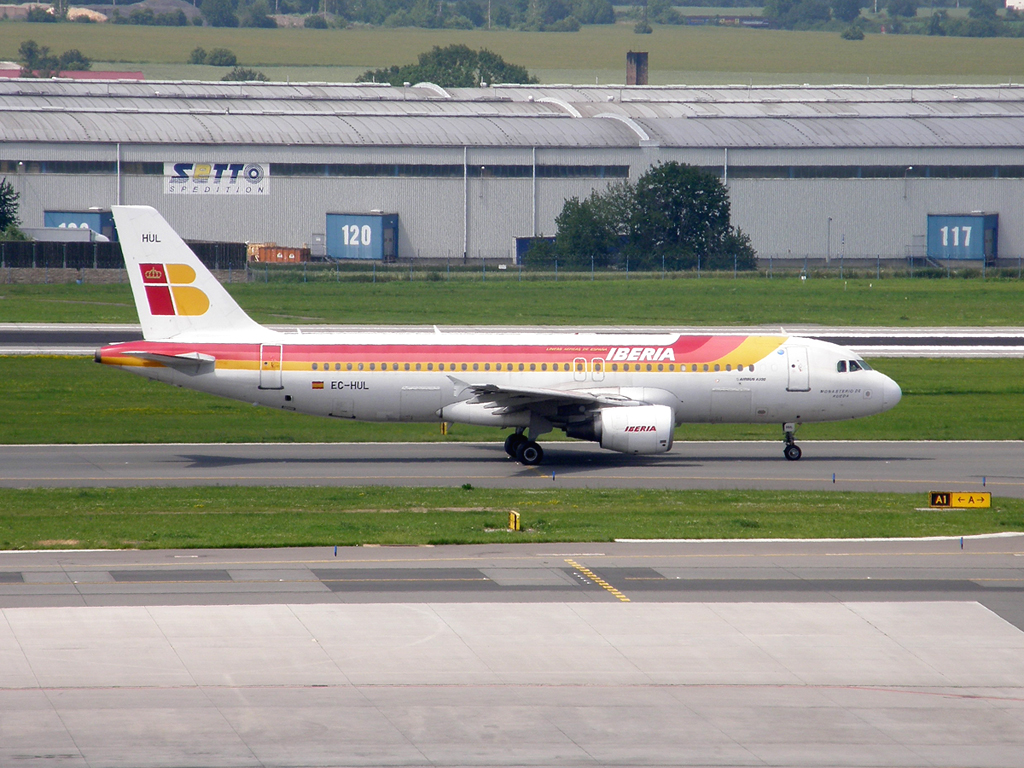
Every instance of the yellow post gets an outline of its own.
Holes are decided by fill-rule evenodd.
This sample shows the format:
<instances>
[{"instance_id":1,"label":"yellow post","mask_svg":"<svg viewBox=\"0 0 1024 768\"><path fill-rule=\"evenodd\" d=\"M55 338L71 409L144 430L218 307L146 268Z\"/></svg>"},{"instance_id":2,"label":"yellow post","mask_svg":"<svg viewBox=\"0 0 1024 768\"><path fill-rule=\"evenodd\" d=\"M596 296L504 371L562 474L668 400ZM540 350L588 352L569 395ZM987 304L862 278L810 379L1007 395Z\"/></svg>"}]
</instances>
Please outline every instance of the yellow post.
<instances>
[{"instance_id":1,"label":"yellow post","mask_svg":"<svg viewBox=\"0 0 1024 768\"><path fill-rule=\"evenodd\" d=\"M511 531L520 531L520 513L512 509L509 514L509 520L508 529Z\"/></svg>"},{"instance_id":2,"label":"yellow post","mask_svg":"<svg viewBox=\"0 0 1024 768\"><path fill-rule=\"evenodd\" d=\"M448 434L448 423L444 421L440 422L440 432L443 436Z\"/></svg>"}]
</instances>

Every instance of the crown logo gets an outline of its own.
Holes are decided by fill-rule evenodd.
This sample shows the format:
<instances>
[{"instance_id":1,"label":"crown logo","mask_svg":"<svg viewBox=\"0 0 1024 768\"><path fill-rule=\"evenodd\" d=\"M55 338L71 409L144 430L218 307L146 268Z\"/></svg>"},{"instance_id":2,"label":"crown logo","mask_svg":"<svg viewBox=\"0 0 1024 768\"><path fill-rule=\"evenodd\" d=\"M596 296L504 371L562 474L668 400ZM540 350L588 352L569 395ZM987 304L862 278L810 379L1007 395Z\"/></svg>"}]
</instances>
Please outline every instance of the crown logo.
<instances>
[{"instance_id":1,"label":"crown logo","mask_svg":"<svg viewBox=\"0 0 1024 768\"><path fill-rule=\"evenodd\" d=\"M159 269L154 267L148 270L144 273L145 278L153 280L161 279L163 276L163 272Z\"/></svg>"}]
</instances>

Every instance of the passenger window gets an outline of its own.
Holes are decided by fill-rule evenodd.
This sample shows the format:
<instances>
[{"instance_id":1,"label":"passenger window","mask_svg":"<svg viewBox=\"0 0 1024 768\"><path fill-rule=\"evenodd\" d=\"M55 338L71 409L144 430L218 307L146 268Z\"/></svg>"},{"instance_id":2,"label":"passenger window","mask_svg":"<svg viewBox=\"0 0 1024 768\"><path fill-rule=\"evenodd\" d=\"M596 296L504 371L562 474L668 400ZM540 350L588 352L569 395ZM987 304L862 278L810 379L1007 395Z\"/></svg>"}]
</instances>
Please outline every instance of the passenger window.
<instances>
[{"instance_id":1,"label":"passenger window","mask_svg":"<svg viewBox=\"0 0 1024 768\"><path fill-rule=\"evenodd\" d=\"M663 364L658 364L657 369L660 372L664 370L664 368Z\"/></svg>"},{"instance_id":2,"label":"passenger window","mask_svg":"<svg viewBox=\"0 0 1024 768\"><path fill-rule=\"evenodd\" d=\"M698 366L695 364L694 363L691 367L691 372L697 372L698 370Z\"/></svg>"},{"instance_id":3,"label":"passenger window","mask_svg":"<svg viewBox=\"0 0 1024 768\"><path fill-rule=\"evenodd\" d=\"M313 363L312 366L312 370L314 370L314 371L318 369L318 365L317 363Z\"/></svg>"},{"instance_id":4,"label":"passenger window","mask_svg":"<svg viewBox=\"0 0 1024 768\"><path fill-rule=\"evenodd\" d=\"M648 363L646 366L646 370L648 371L651 371L653 367L652 364Z\"/></svg>"},{"instance_id":5,"label":"passenger window","mask_svg":"<svg viewBox=\"0 0 1024 768\"><path fill-rule=\"evenodd\" d=\"M397 371L399 367L397 363L394 363L392 366L392 370L393 370Z\"/></svg>"},{"instance_id":6,"label":"passenger window","mask_svg":"<svg viewBox=\"0 0 1024 768\"><path fill-rule=\"evenodd\" d=\"M618 365L617 363L613 363L612 368L613 372L617 372L618 370Z\"/></svg>"},{"instance_id":7,"label":"passenger window","mask_svg":"<svg viewBox=\"0 0 1024 768\"><path fill-rule=\"evenodd\" d=\"M369 370L373 371L374 369L375 371L375 364L371 363L369 366Z\"/></svg>"},{"instance_id":8,"label":"passenger window","mask_svg":"<svg viewBox=\"0 0 1024 768\"><path fill-rule=\"evenodd\" d=\"M357 367L357 369L361 371L364 369L364 365L363 363L359 363Z\"/></svg>"},{"instance_id":9,"label":"passenger window","mask_svg":"<svg viewBox=\"0 0 1024 768\"><path fill-rule=\"evenodd\" d=\"M350 371L354 368L353 367L352 363L347 363L346 366L346 370Z\"/></svg>"},{"instance_id":10,"label":"passenger window","mask_svg":"<svg viewBox=\"0 0 1024 768\"><path fill-rule=\"evenodd\" d=\"M485 363L484 365L484 369L485 371L489 371L490 369L490 365L489 363Z\"/></svg>"},{"instance_id":11,"label":"passenger window","mask_svg":"<svg viewBox=\"0 0 1024 768\"><path fill-rule=\"evenodd\" d=\"M837 372L842 373L846 372L847 368L846 361L842 360L837 363Z\"/></svg>"},{"instance_id":12,"label":"passenger window","mask_svg":"<svg viewBox=\"0 0 1024 768\"><path fill-rule=\"evenodd\" d=\"M340 371L341 369L341 365L340 363L336 363L335 366L335 371Z\"/></svg>"},{"instance_id":13,"label":"passenger window","mask_svg":"<svg viewBox=\"0 0 1024 768\"><path fill-rule=\"evenodd\" d=\"M739 364L737 367L737 371L742 372L743 370L743 364Z\"/></svg>"},{"instance_id":14,"label":"passenger window","mask_svg":"<svg viewBox=\"0 0 1024 768\"><path fill-rule=\"evenodd\" d=\"M468 370L468 366L466 363L462 363L464 364L461 364L461 370L464 371Z\"/></svg>"},{"instance_id":15,"label":"passenger window","mask_svg":"<svg viewBox=\"0 0 1024 768\"><path fill-rule=\"evenodd\" d=\"M748 366L748 370L749 372L753 372L754 370L754 365L752 364Z\"/></svg>"},{"instance_id":16,"label":"passenger window","mask_svg":"<svg viewBox=\"0 0 1024 768\"><path fill-rule=\"evenodd\" d=\"M714 366L714 370L715 372L719 372L720 370L720 366L719 364L715 364Z\"/></svg>"},{"instance_id":17,"label":"passenger window","mask_svg":"<svg viewBox=\"0 0 1024 768\"><path fill-rule=\"evenodd\" d=\"M541 369L542 371L546 371L547 369L547 364L545 363L541 365Z\"/></svg>"},{"instance_id":18,"label":"passenger window","mask_svg":"<svg viewBox=\"0 0 1024 768\"><path fill-rule=\"evenodd\" d=\"M524 365L525 364L521 363L518 365L518 369L519 371L523 371L524 369Z\"/></svg>"},{"instance_id":19,"label":"passenger window","mask_svg":"<svg viewBox=\"0 0 1024 768\"><path fill-rule=\"evenodd\" d=\"M536 369L536 364L531 363L530 366L530 371L535 371Z\"/></svg>"},{"instance_id":20,"label":"passenger window","mask_svg":"<svg viewBox=\"0 0 1024 768\"><path fill-rule=\"evenodd\" d=\"M478 363L474 363L472 367L472 368L474 371L478 371L479 369L479 365Z\"/></svg>"},{"instance_id":21,"label":"passenger window","mask_svg":"<svg viewBox=\"0 0 1024 768\"><path fill-rule=\"evenodd\" d=\"M850 360L849 363L849 372L853 372L861 370L861 367L856 360Z\"/></svg>"},{"instance_id":22,"label":"passenger window","mask_svg":"<svg viewBox=\"0 0 1024 768\"><path fill-rule=\"evenodd\" d=\"M415 366L415 370L420 371L421 369L421 364L419 363L418 362Z\"/></svg>"},{"instance_id":23,"label":"passenger window","mask_svg":"<svg viewBox=\"0 0 1024 768\"><path fill-rule=\"evenodd\" d=\"M728 372L732 370L732 368L731 364L727 364L726 367L726 371Z\"/></svg>"},{"instance_id":24,"label":"passenger window","mask_svg":"<svg viewBox=\"0 0 1024 768\"><path fill-rule=\"evenodd\" d=\"M497 371L501 371L502 369L502 364L498 363L495 366L495 370Z\"/></svg>"},{"instance_id":25,"label":"passenger window","mask_svg":"<svg viewBox=\"0 0 1024 768\"><path fill-rule=\"evenodd\" d=\"M433 369L433 365L432 363L428 363L427 365L427 369L428 371L432 371Z\"/></svg>"}]
</instances>

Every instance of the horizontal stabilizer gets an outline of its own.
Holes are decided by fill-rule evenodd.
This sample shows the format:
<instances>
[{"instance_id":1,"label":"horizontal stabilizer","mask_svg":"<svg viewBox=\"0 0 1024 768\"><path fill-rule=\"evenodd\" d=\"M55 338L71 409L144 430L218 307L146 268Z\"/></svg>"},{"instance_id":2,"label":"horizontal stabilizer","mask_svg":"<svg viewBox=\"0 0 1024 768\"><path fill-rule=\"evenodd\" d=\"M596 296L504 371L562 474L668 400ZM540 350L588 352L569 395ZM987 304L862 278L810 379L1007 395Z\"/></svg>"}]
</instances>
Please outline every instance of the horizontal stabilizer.
<instances>
[{"instance_id":1,"label":"horizontal stabilizer","mask_svg":"<svg viewBox=\"0 0 1024 768\"><path fill-rule=\"evenodd\" d=\"M193 374L198 373L204 369L212 369L216 362L216 358L208 354L196 352L172 355L141 351L130 351L123 353L124 356L154 362L184 373Z\"/></svg>"}]
</instances>

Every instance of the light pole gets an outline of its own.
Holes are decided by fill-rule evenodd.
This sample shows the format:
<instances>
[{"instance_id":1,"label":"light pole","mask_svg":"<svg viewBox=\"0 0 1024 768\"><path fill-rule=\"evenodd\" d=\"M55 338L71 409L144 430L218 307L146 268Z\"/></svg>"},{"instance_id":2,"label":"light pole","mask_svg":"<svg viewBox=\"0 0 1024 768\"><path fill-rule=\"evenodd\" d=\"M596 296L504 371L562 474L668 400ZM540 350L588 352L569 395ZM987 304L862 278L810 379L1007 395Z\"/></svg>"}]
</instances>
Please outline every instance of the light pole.
<instances>
[{"instance_id":1,"label":"light pole","mask_svg":"<svg viewBox=\"0 0 1024 768\"><path fill-rule=\"evenodd\" d=\"M826 266L830 263L831 230L832 217L830 216L827 220L827 232L826 255Z\"/></svg>"},{"instance_id":2,"label":"light pole","mask_svg":"<svg viewBox=\"0 0 1024 768\"><path fill-rule=\"evenodd\" d=\"M908 173L913 170L913 166L909 166L905 169L904 176L904 183L903 198L907 200Z\"/></svg>"}]
</instances>

